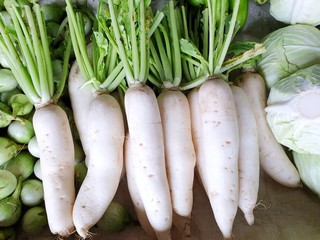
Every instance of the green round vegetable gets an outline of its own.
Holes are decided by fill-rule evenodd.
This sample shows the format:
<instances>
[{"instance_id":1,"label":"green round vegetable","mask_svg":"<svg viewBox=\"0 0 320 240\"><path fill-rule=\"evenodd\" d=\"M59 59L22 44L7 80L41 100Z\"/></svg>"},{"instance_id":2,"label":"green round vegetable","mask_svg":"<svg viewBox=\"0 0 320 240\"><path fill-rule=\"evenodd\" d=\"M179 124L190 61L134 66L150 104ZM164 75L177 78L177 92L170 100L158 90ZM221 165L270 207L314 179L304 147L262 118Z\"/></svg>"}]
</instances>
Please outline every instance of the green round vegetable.
<instances>
[{"instance_id":1,"label":"green round vegetable","mask_svg":"<svg viewBox=\"0 0 320 240\"><path fill-rule=\"evenodd\" d=\"M23 231L29 234L34 235L39 234L42 230L48 226L48 223L45 208L40 206L36 206L31 208L26 211L22 218L22 227Z\"/></svg>"},{"instance_id":2,"label":"green round vegetable","mask_svg":"<svg viewBox=\"0 0 320 240\"><path fill-rule=\"evenodd\" d=\"M13 193L17 186L17 179L14 174L7 170L0 169L0 199L6 198L7 197L11 194Z\"/></svg>"},{"instance_id":3,"label":"green round vegetable","mask_svg":"<svg viewBox=\"0 0 320 240\"><path fill-rule=\"evenodd\" d=\"M292 151L293 157L294 162L299 172L302 182L312 191L320 197L320 184L319 186L320 178L320 173L319 175L320 169L320 156L319 154L315 154L301 153L294 151Z\"/></svg>"},{"instance_id":4,"label":"green round vegetable","mask_svg":"<svg viewBox=\"0 0 320 240\"><path fill-rule=\"evenodd\" d=\"M37 141L36 136L33 136L30 140L28 144L28 150L32 156L33 155L35 157L39 158L40 156L39 147Z\"/></svg>"},{"instance_id":5,"label":"green round vegetable","mask_svg":"<svg viewBox=\"0 0 320 240\"><path fill-rule=\"evenodd\" d=\"M52 62L53 71L54 75L53 78L54 76L54 82L58 83L59 82L60 82L63 72L63 61L59 59L54 59Z\"/></svg>"},{"instance_id":6,"label":"green round vegetable","mask_svg":"<svg viewBox=\"0 0 320 240\"><path fill-rule=\"evenodd\" d=\"M45 21L53 21L55 22L60 23L65 11L64 12L64 8L56 4L46 4L41 6L41 10L43 13Z\"/></svg>"},{"instance_id":7,"label":"green round vegetable","mask_svg":"<svg viewBox=\"0 0 320 240\"><path fill-rule=\"evenodd\" d=\"M265 79L268 90L277 82L301 69L309 67L316 64L320 64L320 60L319 56L320 52L320 31L317 27L301 24L295 24L284 27L272 32L264 39L263 44L266 50L259 59L257 67L257 72Z\"/></svg>"},{"instance_id":8,"label":"green round vegetable","mask_svg":"<svg viewBox=\"0 0 320 240\"><path fill-rule=\"evenodd\" d=\"M32 122L26 119L22 120L24 121L16 120L14 121L8 126L7 131L8 136L13 140L18 143L23 144L28 144L28 143L35 134Z\"/></svg>"},{"instance_id":9,"label":"green round vegetable","mask_svg":"<svg viewBox=\"0 0 320 240\"><path fill-rule=\"evenodd\" d=\"M19 154L9 161L4 165L4 169L8 170L13 173L16 177L21 177L22 179L22 181L28 178L33 172L34 165L36 161L36 158L33 156L27 151L23 151L19 153Z\"/></svg>"},{"instance_id":10,"label":"green round vegetable","mask_svg":"<svg viewBox=\"0 0 320 240\"><path fill-rule=\"evenodd\" d=\"M23 182L20 197L21 201L25 206L32 207L37 205L43 202L44 198L44 196L43 185L41 181L37 179L28 179Z\"/></svg>"},{"instance_id":11,"label":"green round vegetable","mask_svg":"<svg viewBox=\"0 0 320 240\"><path fill-rule=\"evenodd\" d=\"M21 213L22 209L22 205L20 200L21 184L21 180L19 177L18 182L18 184L13 194L1 200L0 201L0 227L9 227L13 225L19 220Z\"/></svg>"},{"instance_id":12,"label":"green round vegetable","mask_svg":"<svg viewBox=\"0 0 320 240\"><path fill-rule=\"evenodd\" d=\"M12 227L7 227L5 228L0 228L0 239L5 240L15 240L17 239L17 235L15 229Z\"/></svg>"},{"instance_id":13,"label":"green round vegetable","mask_svg":"<svg viewBox=\"0 0 320 240\"><path fill-rule=\"evenodd\" d=\"M3 137L0 136L0 166L2 165L13 158L22 148L23 147L17 144L9 138Z\"/></svg>"},{"instance_id":14,"label":"green round vegetable","mask_svg":"<svg viewBox=\"0 0 320 240\"><path fill-rule=\"evenodd\" d=\"M38 159L35 164L34 167L34 174L38 179L42 180L41 170L40 163L40 159Z\"/></svg>"},{"instance_id":15,"label":"green round vegetable","mask_svg":"<svg viewBox=\"0 0 320 240\"><path fill-rule=\"evenodd\" d=\"M92 30L93 25L91 20L86 14L82 14L84 25L84 29L85 35L89 34Z\"/></svg>"},{"instance_id":16,"label":"green round vegetable","mask_svg":"<svg viewBox=\"0 0 320 240\"><path fill-rule=\"evenodd\" d=\"M49 37L55 38L58 36L56 36L59 32L60 24L56 22L52 21L48 22L47 23L47 33Z\"/></svg>"},{"instance_id":17,"label":"green round vegetable","mask_svg":"<svg viewBox=\"0 0 320 240\"><path fill-rule=\"evenodd\" d=\"M0 13L4 20L4 23L7 25L12 24L12 19L9 13L7 12L9 11L4 10L3 9ZM0 4L2 2L3 4L4 0L0 0ZM4 65L3 67L5 67Z\"/></svg>"},{"instance_id":18,"label":"green round vegetable","mask_svg":"<svg viewBox=\"0 0 320 240\"><path fill-rule=\"evenodd\" d=\"M13 90L14 89L18 86L18 83L15 78L13 74L10 70L6 69L0 69L0 80L1 78L0 85L0 92L4 92Z\"/></svg>"},{"instance_id":19,"label":"green round vegetable","mask_svg":"<svg viewBox=\"0 0 320 240\"><path fill-rule=\"evenodd\" d=\"M1 93L0 100L3 103L8 104L10 98L15 95L17 94L21 94L21 90L17 88L13 89L13 90Z\"/></svg>"},{"instance_id":20,"label":"green round vegetable","mask_svg":"<svg viewBox=\"0 0 320 240\"><path fill-rule=\"evenodd\" d=\"M97 227L102 230L108 232L118 232L124 229L126 225L130 222L130 216L126 210L120 203L112 201L106 211L102 217L97 223Z\"/></svg>"},{"instance_id":21,"label":"green round vegetable","mask_svg":"<svg viewBox=\"0 0 320 240\"><path fill-rule=\"evenodd\" d=\"M281 144L291 150L301 153L320 154L320 145L319 141L320 133L320 109L316 106L320 99L320 64L314 64L316 65L299 70L293 74L276 82L271 88L269 94L265 110L267 114L266 118L276 140Z\"/></svg>"},{"instance_id":22,"label":"green round vegetable","mask_svg":"<svg viewBox=\"0 0 320 240\"><path fill-rule=\"evenodd\" d=\"M21 93L22 94L16 94L11 97L10 98L8 102L8 103L11 107L13 111L13 115L16 116L23 116L28 114L31 113L34 108L33 104L30 101L27 97L26 95Z\"/></svg>"}]
</instances>

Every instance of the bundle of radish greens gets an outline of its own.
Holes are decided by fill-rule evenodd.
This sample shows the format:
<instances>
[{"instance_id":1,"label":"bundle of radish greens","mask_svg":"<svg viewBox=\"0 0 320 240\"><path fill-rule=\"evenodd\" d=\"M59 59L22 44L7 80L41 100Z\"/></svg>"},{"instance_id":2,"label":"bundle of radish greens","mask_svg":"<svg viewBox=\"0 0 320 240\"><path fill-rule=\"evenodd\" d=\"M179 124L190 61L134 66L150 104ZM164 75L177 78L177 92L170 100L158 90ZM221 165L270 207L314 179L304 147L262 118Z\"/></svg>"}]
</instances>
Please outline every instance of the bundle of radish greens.
<instances>
[{"instance_id":1,"label":"bundle of radish greens","mask_svg":"<svg viewBox=\"0 0 320 240\"><path fill-rule=\"evenodd\" d=\"M231 238L234 220L239 207L242 211L248 224L254 224L253 210L257 203L260 167L280 184L290 187L300 187L299 173L268 125L265 112L267 93L265 80L255 71L257 62L265 51L264 45L253 42L234 42L235 37L245 26L248 15L248 0L212 0L166 1L161 8L154 8L152 0L99 0L95 13L88 6L65 0L64 5L40 4L31 0L3 0L0 22L0 123L1 127L0 148L0 236L14 236L21 230L31 235L40 234L46 228L59 237L68 237L74 234L82 239L93 238L94 227L107 231L119 231L136 220L147 234L157 239L171 239L173 225L186 237L192 236L193 182L197 175L207 195L217 224L224 238ZM114 200L120 184L124 179L136 214L132 217L125 208Z\"/></svg>"}]
</instances>

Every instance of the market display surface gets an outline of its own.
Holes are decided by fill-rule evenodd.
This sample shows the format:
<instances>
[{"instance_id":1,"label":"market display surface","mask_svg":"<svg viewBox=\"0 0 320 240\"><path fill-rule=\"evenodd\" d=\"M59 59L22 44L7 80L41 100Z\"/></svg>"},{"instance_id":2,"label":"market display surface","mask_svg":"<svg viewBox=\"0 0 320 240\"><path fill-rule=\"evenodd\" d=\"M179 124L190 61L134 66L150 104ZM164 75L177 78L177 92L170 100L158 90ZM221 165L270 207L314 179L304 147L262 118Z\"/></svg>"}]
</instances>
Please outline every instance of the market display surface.
<instances>
[{"instance_id":1,"label":"market display surface","mask_svg":"<svg viewBox=\"0 0 320 240\"><path fill-rule=\"evenodd\" d=\"M320 7L317 2L293 0L283 1L212 0L164 1L118 1L114 0L70 1L0 0L0 215L0 239L176 239L289 239L320 239L319 162L320 112L318 106L320 99L320 30L316 27L320 22Z\"/></svg>"}]
</instances>

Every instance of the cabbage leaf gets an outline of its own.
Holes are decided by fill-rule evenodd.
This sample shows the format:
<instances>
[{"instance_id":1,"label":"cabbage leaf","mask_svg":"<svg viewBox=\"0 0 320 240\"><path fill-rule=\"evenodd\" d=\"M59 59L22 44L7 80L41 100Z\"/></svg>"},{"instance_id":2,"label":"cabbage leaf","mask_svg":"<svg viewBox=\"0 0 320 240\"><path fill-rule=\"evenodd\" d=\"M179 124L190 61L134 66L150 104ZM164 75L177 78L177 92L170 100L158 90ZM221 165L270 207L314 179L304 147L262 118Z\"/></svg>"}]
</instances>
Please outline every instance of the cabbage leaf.
<instances>
[{"instance_id":1,"label":"cabbage leaf","mask_svg":"<svg viewBox=\"0 0 320 240\"><path fill-rule=\"evenodd\" d=\"M269 89L278 81L301 69L320 63L320 30L313 26L300 24L292 25L281 28L271 33L264 39L263 44L266 49L266 51L262 54L257 67L257 72L263 76Z\"/></svg>"},{"instance_id":2,"label":"cabbage leaf","mask_svg":"<svg viewBox=\"0 0 320 240\"><path fill-rule=\"evenodd\" d=\"M296 23L308 24L316 26L320 24L320 0L270 0L270 14L277 20L283 22L287 24L298 24Z\"/></svg>"},{"instance_id":3,"label":"cabbage leaf","mask_svg":"<svg viewBox=\"0 0 320 240\"><path fill-rule=\"evenodd\" d=\"M320 64L317 64L310 67L300 70L286 78L279 81L271 87L267 102L267 106L265 109L267 113L267 120L277 141L290 149L300 153L320 154L320 86Z\"/></svg>"},{"instance_id":4,"label":"cabbage leaf","mask_svg":"<svg viewBox=\"0 0 320 240\"><path fill-rule=\"evenodd\" d=\"M293 156L294 162L299 172L302 182L308 187L315 193L319 196L320 196L320 155L310 154L305 154L294 152L293 151Z\"/></svg>"}]
</instances>

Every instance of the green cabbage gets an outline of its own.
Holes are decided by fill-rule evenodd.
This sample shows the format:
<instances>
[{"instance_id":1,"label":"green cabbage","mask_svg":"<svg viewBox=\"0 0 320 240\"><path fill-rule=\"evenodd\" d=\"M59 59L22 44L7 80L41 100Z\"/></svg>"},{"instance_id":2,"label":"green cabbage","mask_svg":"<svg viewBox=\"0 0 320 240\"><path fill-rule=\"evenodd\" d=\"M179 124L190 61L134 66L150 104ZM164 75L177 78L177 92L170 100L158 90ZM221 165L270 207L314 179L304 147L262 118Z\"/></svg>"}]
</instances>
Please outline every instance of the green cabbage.
<instances>
[{"instance_id":1,"label":"green cabbage","mask_svg":"<svg viewBox=\"0 0 320 240\"><path fill-rule=\"evenodd\" d=\"M261 55L261 59L258 63L257 70L264 78L269 89L275 82L276 82L285 77L286 77L300 69L305 68L320 63L320 30L313 26L308 25L296 24L297 25L292 25L281 28L271 33L264 39L263 44L267 51Z\"/></svg>"},{"instance_id":2,"label":"green cabbage","mask_svg":"<svg viewBox=\"0 0 320 240\"><path fill-rule=\"evenodd\" d=\"M320 24L320 0L270 0L270 14L277 20L283 22L287 24L293 24L300 23L313 25L315 26Z\"/></svg>"},{"instance_id":3,"label":"green cabbage","mask_svg":"<svg viewBox=\"0 0 320 240\"><path fill-rule=\"evenodd\" d=\"M307 186L314 192L319 196L320 196L320 155L310 154L305 154L294 152L293 153L293 158L296 166L299 172L302 182Z\"/></svg>"},{"instance_id":4,"label":"green cabbage","mask_svg":"<svg viewBox=\"0 0 320 240\"><path fill-rule=\"evenodd\" d=\"M300 153L320 154L320 71L320 64L317 64L310 67L300 70L286 78L279 81L271 87L267 102L267 106L265 109L267 113L267 120L277 141L290 149Z\"/></svg>"}]
</instances>

